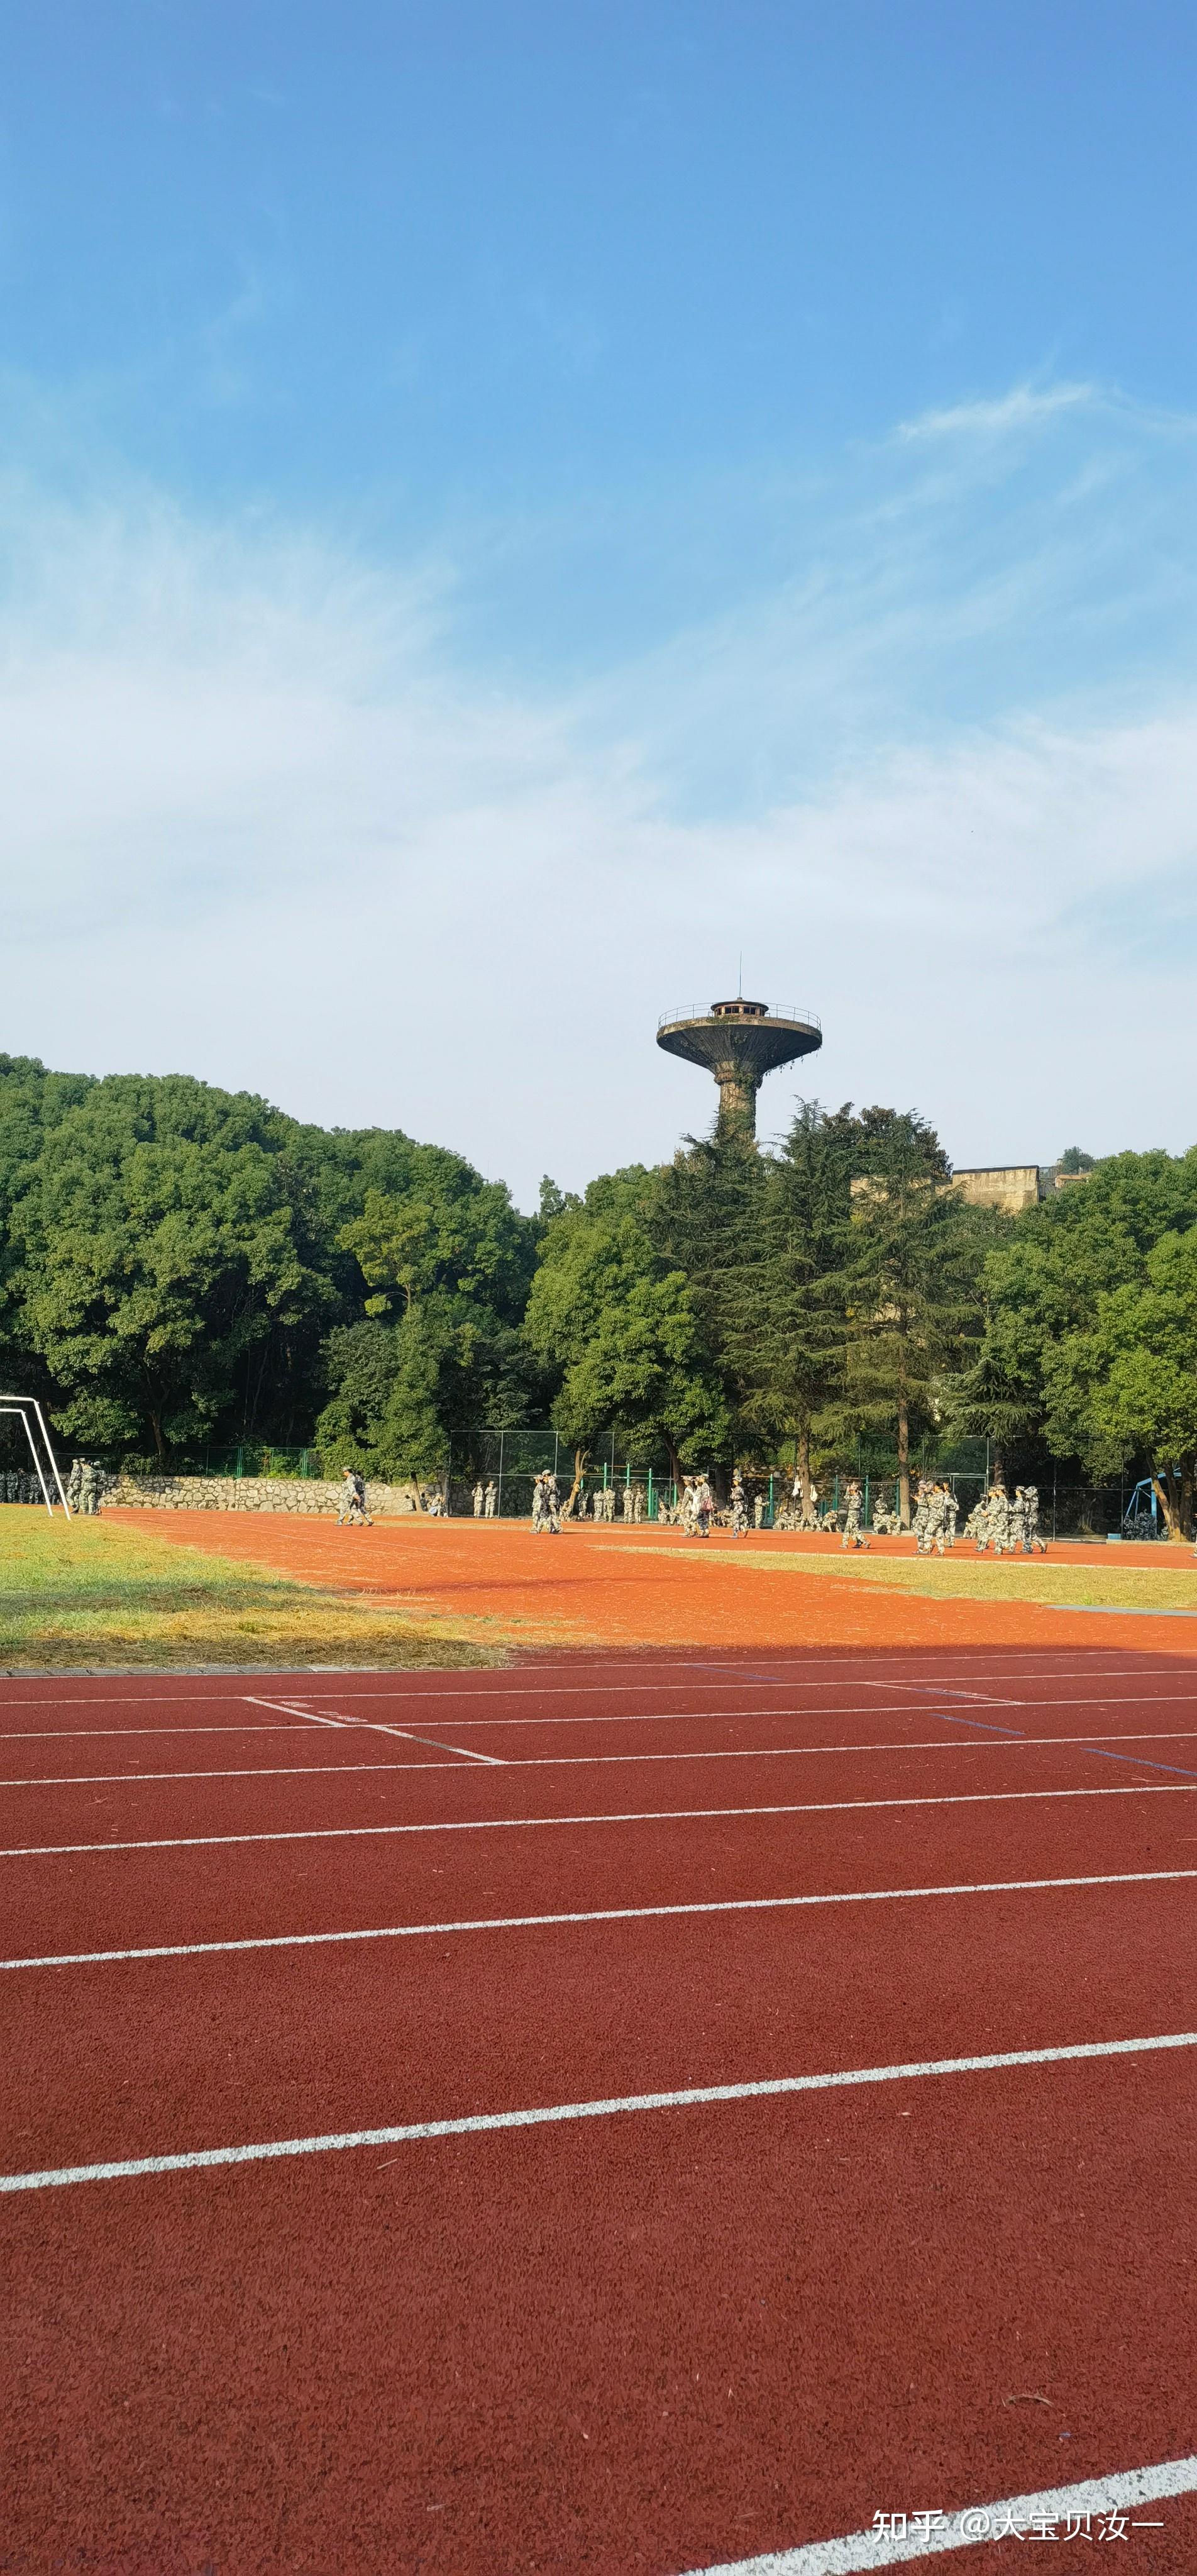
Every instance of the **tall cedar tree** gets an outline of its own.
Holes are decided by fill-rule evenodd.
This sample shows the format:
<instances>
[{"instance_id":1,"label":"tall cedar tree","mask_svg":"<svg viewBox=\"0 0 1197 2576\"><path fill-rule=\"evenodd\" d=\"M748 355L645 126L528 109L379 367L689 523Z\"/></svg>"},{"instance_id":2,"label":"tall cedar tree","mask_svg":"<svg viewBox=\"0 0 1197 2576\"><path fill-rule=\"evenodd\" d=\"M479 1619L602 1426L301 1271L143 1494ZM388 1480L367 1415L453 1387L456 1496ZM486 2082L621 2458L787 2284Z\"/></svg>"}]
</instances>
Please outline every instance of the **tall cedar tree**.
<instances>
[{"instance_id":1,"label":"tall cedar tree","mask_svg":"<svg viewBox=\"0 0 1197 2576\"><path fill-rule=\"evenodd\" d=\"M664 1239L689 1276L745 1432L794 1441L804 1506L810 1501L811 1442L829 1429L844 1386L846 1268L849 1246L851 1140L816 1102L800 1103L790 1131L777 1155L756 1155L735 1138L694 1145L664 1176L659 1217Z\"/></svg>"},{"instance_id":2,"label":"tall cedar tree","mask_svg":"<svg viewBox=\"0 0 1197 2576\"><path fill-rule=\"evenodd\" d=\"M950 1169L933 1130L915 1114L870 1110L844 1122L855 1163L851 1247L848 1257L845 1422L895 1435L901 1524L910 1527L910 1450L912 1432L937 1421L943 1380L967 1364L981 1335L977 1229L972 1212L949 1190Z\"/></svg>"}]
</instances>

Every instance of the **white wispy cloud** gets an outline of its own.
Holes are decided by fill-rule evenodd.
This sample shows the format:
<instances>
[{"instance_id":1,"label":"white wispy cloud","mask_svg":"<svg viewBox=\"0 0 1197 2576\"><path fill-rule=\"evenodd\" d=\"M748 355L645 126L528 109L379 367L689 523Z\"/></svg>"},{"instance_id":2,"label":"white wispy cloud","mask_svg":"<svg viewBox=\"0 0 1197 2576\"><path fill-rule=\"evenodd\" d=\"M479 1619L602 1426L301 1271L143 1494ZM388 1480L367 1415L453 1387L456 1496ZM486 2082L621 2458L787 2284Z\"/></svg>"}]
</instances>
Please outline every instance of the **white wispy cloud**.
<instances>
[{"instance_id":1,"label":"white wispy cloud","mask_svg":"<svg viewBox=\"0 0 1197 2576\"><path fill-rule=\"evenodd\" d=\"M990 488L846 467L843 489L805 497L793 568L584 685L497 671L459 643L472 566L437 555L398 569L249 515L210 526L127 481L68 504L15 473L0 488L0 873L10 940L5 1043L69 1066L188 1068L333 1122L392 1121L459 1146L530 1194L546 1166L573 1184L612 1162L662 1155L710 1109L703 1079L654 1050L656 1014L679 993L725 987L743 947L746 986L820 1010L827 1040L806 1081L825 1095L917 1100L962 1162L1047 1155L1073 1134L1091 1148L1188 1139L1191 1040L1175 982L1197 943L1190 896L1197 789L1197 669L1174 645L1192 618L1191 497L1183 461L1162 478L1150 426L1110 451L1072 439L1036 487L994 511ZM1128 1079L1131 1032L1151 1028L1150 1079ZM778 1076L765 1096L765 1121L781 1119L794 1085Z\"/></svg>"},{"instance_id":2,"label":"white wispy cloud","mask_svg":"<svg viewBox=\"0 0 1197 2576\"><path fill-rule=\"evenodd\" d=\"M1092 407L1102 398L1098 387L1091 383L1079 382L1037 387L1030 383L1023 384L994 399L978 399L930 411L899 425L894 435L900 441L909 442L968 438L992 440L1038 428L1063 412Z\"/></svg>"}]
</instances>

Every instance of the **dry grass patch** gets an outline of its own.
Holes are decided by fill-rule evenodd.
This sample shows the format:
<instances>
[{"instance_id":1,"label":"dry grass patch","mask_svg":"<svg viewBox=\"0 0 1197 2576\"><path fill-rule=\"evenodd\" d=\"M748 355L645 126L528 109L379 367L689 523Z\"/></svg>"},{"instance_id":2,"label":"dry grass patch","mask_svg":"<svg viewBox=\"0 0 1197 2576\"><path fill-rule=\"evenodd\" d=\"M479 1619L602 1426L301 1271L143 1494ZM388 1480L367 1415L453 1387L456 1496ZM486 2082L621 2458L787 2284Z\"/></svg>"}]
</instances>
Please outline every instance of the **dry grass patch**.
<instances>
[{"instance_id":1,"label":"dry grass patch","mask_svg":"<svg viewBox=\"0 0 1197 2576\"><path fill-rule=\"evenodd\" d=\"M503 1659L498 1623L428 1615L415 1620L374 1599L349 1596L93 1519L53 1520L27 1507L3 1505L0 1509L0 1666L25 1668L222 1664L284 1669L320 1662L374 1666L487 1665Z\"/></svg>"},{"instance_id":2,"label":"dry grass patch","mask_svg":"<svg viewBox=\"0 0 1197 2576\"><path fill-rule=\"evenodd\" d=\"M1190 1610L1197 1614L1197 1566L1185 1550L1176 1566L1121 1568L1100 1560L1092 1567L1042 1558L979 1558L956 1551L944 1557L895 1557L868 1551L838 1553L756 1552L750 1548L708 1548L695 1553L750 1567L752 1572L840 1579L929 1598L1005 1602L1025 1601L1138 1610Z\"/></svg>"}]
</instances>

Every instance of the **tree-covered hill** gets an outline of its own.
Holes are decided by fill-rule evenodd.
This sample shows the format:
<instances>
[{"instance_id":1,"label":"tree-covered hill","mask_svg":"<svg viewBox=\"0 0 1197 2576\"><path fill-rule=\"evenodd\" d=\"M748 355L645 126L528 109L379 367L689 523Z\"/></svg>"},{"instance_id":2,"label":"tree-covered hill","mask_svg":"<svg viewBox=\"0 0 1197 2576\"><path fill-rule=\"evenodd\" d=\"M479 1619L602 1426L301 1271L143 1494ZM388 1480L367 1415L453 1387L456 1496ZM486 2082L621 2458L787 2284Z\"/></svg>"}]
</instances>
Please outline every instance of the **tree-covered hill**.
<instances>
[{"instance_id":1,"label":"tree-covered hill","mask_svg":"<svg viewBox=\"0 0 1197 2576\"><path fill-rule=\"evenodd\" d=\"M61 1433L100 1454L185 1463L237 1442L304 1444L333 1398L332 1430L360 1427L340 1383L359 1375L362 1336L376 1349L375 1374L421 1390L400 1413L399 1445L421 1466L437 1463L448 1427L505 1400L522 1408L539 1376L517 1335L536 1254L537 1226L517 1213L504 1186L486 1182L461 1157L389 1130L327 1131L297 1122L253 1095L228 1093L185 1076L66 1077L27 1059L0 1057L0 1329L9 1384L43 1394Z\"/></svg>"},{"instance_id":2,"label":"tree-covered hill","mask_svg":"<svg viewBox=\"0 0 1197 2576\"><path fill-rule=\"evenodd\" d=\"M783 1142L759 1155L735 1139L692 1142L668 1165L600 1176L579 1199L545 1184L535 1219L454 1152L384 1129L327 1131L292 1119L262 1099L176 1075L91 1078L0 1055L0 1357L9 1387L41 1395L64 1442L106 1459L194 1467L235 1447L318 1448L326 1464L358 1463L377 1475L437 1475L451 1453L464 1468L484 1433L552 1421L581 1466L601 1443L672 1467L791 1460L804 1480L867 1456L895 1477L905 1513L915 1457L957 1437L981 1438L1010 1479L1055 1469L1095 1480L1155 1470L1172 1532L1191 1530L1197 1474L1197 1153L1062 1157L1062 1185L1015 1221L963 1204L938 1137L915 1112L801 1104Z\"/></svg>"}]
</instances>

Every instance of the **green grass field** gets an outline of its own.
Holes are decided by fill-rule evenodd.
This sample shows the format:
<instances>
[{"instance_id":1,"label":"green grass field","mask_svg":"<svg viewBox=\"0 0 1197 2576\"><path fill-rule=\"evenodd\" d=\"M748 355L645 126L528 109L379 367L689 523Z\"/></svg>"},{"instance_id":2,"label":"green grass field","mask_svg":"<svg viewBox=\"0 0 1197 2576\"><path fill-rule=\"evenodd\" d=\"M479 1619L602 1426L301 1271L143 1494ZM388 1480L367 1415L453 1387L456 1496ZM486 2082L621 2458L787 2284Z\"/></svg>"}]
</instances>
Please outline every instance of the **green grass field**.
<instances>
[{"instance_id":1,"label":"green grass field","mask_svg":"<svg viewBox=\"0 0 1197 2576\"><path fill-rule=\"evenodd\" d=\"M292 1668L318 1662L375 1666L484 1664L500 1660L499 1648L466 1640L450 1621L408 1622L377 1601L359 1601L106 1523L101 1519L51 1520L26 1506L1 1506L0 1511L0 1668L39 1669L74 1666L159 1667L202 1664Z\"/></svg>"},{"instance_id":2,"label":"green grass field","mask_svg":"<svg viewBox=\"0 0 1197 2576\"><path fill-rule=\"evenodd\" d=\"M996 1602L1026 1600L1139 1610L1197 1611L1197 1565L1187 1548L1174 1550L1179 1562L1126 1567L1110 1564L1102 1552L1094 1549L1095 1564L1057 1563L1050 1558L982 1558L958 1550L943 1558L895 1557L872 1553L753 1551L750 1544L735 1548L709 1548L702 1553L747 1565L762 1574L832 1577L933 1598L958 1598Z\"/></svg>"}]
</instances>

